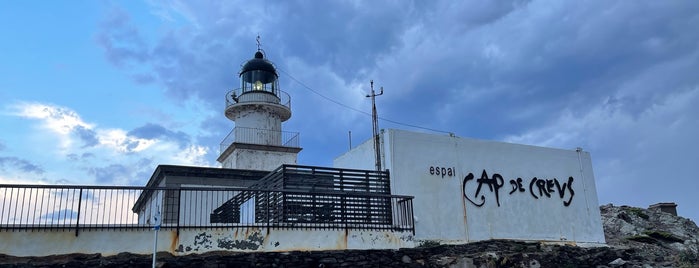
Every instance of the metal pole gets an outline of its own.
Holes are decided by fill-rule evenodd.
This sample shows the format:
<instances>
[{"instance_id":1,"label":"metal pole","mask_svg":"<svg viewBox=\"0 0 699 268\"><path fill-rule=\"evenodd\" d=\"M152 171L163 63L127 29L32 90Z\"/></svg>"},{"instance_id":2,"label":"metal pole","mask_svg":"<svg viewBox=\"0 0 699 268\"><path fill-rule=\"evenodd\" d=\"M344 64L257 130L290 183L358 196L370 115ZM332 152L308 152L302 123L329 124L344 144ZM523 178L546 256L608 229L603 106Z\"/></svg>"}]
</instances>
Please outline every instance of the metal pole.
<instances>
[{"instance_id":1,"label":"metal pole","mask_svg":"<svg viewBox=\"0 0 699 268\"><path fill-rule=\"evenodd\" d=\"M156 205L157 211L155 212L156 214L154 222L155 223L153 229L155 230L154 235L154 243L152 261L152 268L155 268L156 266L157 243L158 236L158 232L161 227L162 220L161 209L159 205Z\"/></svg>"},{"instance_id":2,"label":"metal pole","mask_svg":"<svg viewBox=\"0 0 699 268\"><path fill-rule=\"evenodd\" d=\"M381 87L380 93L376 94L373 87L373 80L370 81L371 89L371 94L365 96L371 98L372 102L372 124L373 136L375 148L375 164L377 172L382 170L381 163L380 143L379 136L378 118L375 100L375 96L381 96L383 93L383 87Z\"/></svg>"},{"instance_id":3,"label":"metal pole","mask_svg":"<svg viewBox=\"0 0 699 268\"><path fill-rule=\"evenodd\" d=\"M154 246L152 260L152 268L155 268L156 266L156 261L157 245L157 241L159 226L156 226L154 236Z\"/></svg>"},{"instance_id":4,"label":"metal pole","mask_svg":"<svg viewBox=\"0 0 699 268\"><path fill-rule=\"evenodd\" d=\"M75 232L75 236L77 237L79 233L80 218L81 210L81 205L83 189L81 188L80 187L79 194L79 199L77 211L76 226Z\"/></svg>"}]
</instances>

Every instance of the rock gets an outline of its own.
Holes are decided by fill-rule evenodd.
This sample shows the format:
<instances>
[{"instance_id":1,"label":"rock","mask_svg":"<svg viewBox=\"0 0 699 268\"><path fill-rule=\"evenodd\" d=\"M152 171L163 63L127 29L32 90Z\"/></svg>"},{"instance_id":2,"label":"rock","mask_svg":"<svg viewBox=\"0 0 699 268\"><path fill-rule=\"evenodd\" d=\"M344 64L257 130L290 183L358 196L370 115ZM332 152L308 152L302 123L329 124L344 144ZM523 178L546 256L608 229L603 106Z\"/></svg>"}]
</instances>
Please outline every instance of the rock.
<instances>
[{"instance_id":1,"label":"rock","mask_svg":"<svg viewBox=\"0 0 699 268\"><path fill-rule=\"evenodd\" d=\"M412 262L411 258L409 256L405 255L403 255L403 257L401 259L402 262L408 264Z\"/></svg>"},{"instance_id":2,"label":"rock","mask_svg":"<svg viewBox=\"0 0 699 268\"><path fill-rule=\"evenodd\" d=\"M445 266L452 263L453 262L455 258L453 257L451 257L443 256L439 258L434 262L438 265L441 266Z\"/></svg>"},{"instance_id":3,"label":"rock","mask_svg":"<svg viewBox=\"0 0 699 268\"><path fill-rule=\"evenodd\" d=\"M328 263L333 264L331 263L336 263L338 262L336 258L328 257L330 258L324 258L319 261L321 263Z\"/></svg>"},{"instance_id":4,"label":"rock","mask_svg":"<svg viewBox=\"0 0 699 268\"><path fill-rule=\"evenodd\" d=\"M609 265L613 267L617 267L625 264L628 263L620 258L618 258L608 264Z\"/></svg>"}]
</instances>

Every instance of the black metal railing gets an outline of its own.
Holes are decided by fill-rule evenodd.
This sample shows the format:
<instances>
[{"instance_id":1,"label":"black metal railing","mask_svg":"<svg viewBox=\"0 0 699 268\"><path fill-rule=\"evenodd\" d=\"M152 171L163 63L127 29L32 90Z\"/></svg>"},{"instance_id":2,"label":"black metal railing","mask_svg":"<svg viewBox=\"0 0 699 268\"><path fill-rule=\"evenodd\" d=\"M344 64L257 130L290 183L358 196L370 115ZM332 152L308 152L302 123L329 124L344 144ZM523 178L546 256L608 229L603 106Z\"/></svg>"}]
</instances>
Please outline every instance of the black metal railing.
<instances>
[{"instance_id":1,"label":"black metal railing","mask_svg":"<svg viewBox=\"0 0 699 268\"><path fill-rule=\"evenodd\" d=\"M255 102L259 102L277 104L287 107L289 109L291 109L291 102L289 94L281 90L276 90L272 92L264 91L265 92L271 94L244 94L250 92L257 92L262 93L263 91L252 91L243 92L240 88L229 91L225 96L226 105L226 109L231 106L240 103Z\"/></svg>"},{"instance_id":2,"label":"black metal railing","mask_svg":"<svg viewBox=\"0 0 699 268\"><path fill-rule=\"evenodd\" d=\"M413 197L370 193L338 192L313 192L294 190L274 190L238 188L158 188L100 186L0 185L0 231L33 230L54 230L75 231L76 235L83 230L149 229L160 223L162 229L177 230L191 228L239 228L243 227L353 229L408 231L414 232L412 201ZM135 205L140 196L144 201ZM235 205L223 206L231 201Z\"/></svg>"},{"instance_id":3,"label":"black metal railing","mask_svg":"<svg viewBox=\"0 0 699 268\"><path fill-rule=\"evenodd\" d=\"M239 127L235 127L223 140L220 144L220 153L224 152L234 142L250 144L263 145L277 146L299 148L299 133L297 132L278 131L265 129Z\"/></svg>"}]
</instances>

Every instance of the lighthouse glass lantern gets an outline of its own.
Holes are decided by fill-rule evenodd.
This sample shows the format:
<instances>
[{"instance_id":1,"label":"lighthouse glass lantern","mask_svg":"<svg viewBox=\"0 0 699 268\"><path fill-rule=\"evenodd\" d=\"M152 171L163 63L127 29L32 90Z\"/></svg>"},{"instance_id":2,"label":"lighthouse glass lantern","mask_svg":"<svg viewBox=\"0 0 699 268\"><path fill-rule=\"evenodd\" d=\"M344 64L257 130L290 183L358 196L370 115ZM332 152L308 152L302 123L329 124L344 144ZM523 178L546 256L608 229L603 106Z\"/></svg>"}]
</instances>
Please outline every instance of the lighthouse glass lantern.
<instances>
[{"instance_id":1,"label":"lighthouse glass lantern","mask_svg":"<svg viewBox=\"0 0 699 268\"><path fill-rule=\"evenodd\" d=\"M267 92L276 95L279 88L276 70L271 62L265 59L261 51L257 51L254 58L245 63L240 73L242 94L250 92Z\"/></svg>"}]
</instances>

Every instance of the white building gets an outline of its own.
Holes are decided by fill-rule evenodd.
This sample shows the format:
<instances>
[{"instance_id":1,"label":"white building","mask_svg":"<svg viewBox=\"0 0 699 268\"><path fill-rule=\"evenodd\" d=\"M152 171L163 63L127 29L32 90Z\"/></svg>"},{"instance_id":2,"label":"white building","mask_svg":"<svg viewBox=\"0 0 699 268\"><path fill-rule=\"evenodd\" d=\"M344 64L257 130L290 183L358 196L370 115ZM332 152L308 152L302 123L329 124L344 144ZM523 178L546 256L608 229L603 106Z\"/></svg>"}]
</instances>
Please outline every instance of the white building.
<instances>
[{"instance_id":1,"label":"white building","mask_svg":"<svg viewBox=\"0 0 699 268\"><path fill-rule=\"evenodd\" d=\"M415 236L416 240L435 240L456 243L493 239L566 242L581 244L605 244L590 154L579 149L566 150L463 138L447 135L426 134L391 129L380 132L382 166L391 171L391 190L396 193L414 196ZM374 167L374 142L369 140L334 160L335 167L368 169Z\"/></svg>"}]
</instances>

